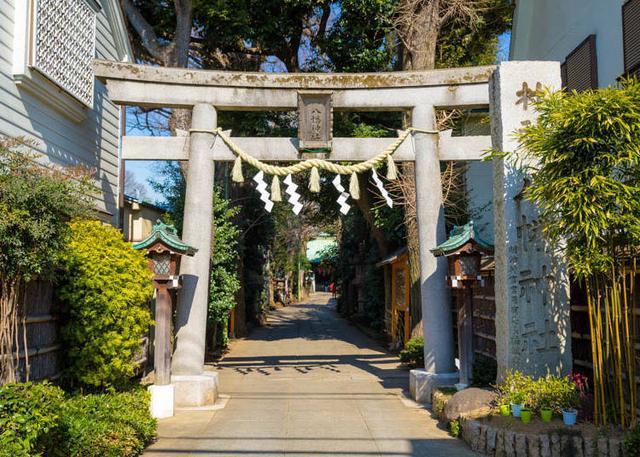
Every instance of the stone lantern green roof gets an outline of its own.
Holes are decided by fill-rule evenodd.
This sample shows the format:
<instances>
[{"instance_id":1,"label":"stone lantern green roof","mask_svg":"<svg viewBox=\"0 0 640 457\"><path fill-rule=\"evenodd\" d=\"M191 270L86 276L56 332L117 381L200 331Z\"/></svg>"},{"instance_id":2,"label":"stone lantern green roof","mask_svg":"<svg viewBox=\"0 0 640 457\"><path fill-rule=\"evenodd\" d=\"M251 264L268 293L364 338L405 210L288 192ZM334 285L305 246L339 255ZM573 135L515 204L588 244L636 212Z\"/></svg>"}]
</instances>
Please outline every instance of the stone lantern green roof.
<instances>
[{"instance_id":1,"label":"stone lantern green roof","mask_svg":"<svg viewBox=\"0 0 640 457\"><path fill-rule=\"evenodd\" d=\"M458 253L464 246L471 242L472 247L480 251L487 253L492 253L494 248L493 245L483 240L479 236L473 221L471 221L462 226L454 226L448 239L430 251L436 256L446 256Z\"/></svg>"},{"instance_id":2,"label":"stone lantern green roof","mask_svg":"<svg viewBox=\"0 0 640 457\"><path fill-rule=\"evenodd\" d=\"M193 256L197 251L197 249L186 244L177 235L177 231L173 225L165 224L158 220L155 225L154 225L150 234L147 238L133 245L133 248L138 250L148 248L157 242L160 242L166 245L167 247L176 252L183 255Z\"/></svg>"}]
</instances>

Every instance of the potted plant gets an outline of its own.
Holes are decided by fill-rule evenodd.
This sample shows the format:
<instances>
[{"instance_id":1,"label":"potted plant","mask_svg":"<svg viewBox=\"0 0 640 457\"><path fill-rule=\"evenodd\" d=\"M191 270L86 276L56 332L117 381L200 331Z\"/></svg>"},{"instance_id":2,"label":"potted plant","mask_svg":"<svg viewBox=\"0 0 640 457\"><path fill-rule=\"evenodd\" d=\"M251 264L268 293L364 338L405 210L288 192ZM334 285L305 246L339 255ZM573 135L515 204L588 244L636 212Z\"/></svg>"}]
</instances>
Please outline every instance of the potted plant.
<instances>
[{"instance_id":1,"label":"potted plant","mask_svg":"<svg viewBox=\"0 0 640 457\"><path fill-rule=\"evenodd\" d=\"M520 417L521 410L524 406L524 393L517 391L512 393L509 397L511 410L514 417Z\"/></svg>"},{"instance_id":2,"label":"potted plant","mask_svg":"<svg viewBox=\"0 0 640 457\"><path fill-rule=\"evenodd\" d=\"M521 408L520 413L520 417L522 422L526 424L530 422L532 417L532 413L531 409L525 406Z\"/></svg>"},{"instance_id":3,"label":"potted plant","mask_svg":"<svg viewBox=\"0 0 640 457\"><path fill-rule=\"evenodd\" d=\"M563 421L565 425L572 426L576 424L577 416L577 409L576 409L579 404L579 393L573 384L573 383L570 384L571 388L566 391L565 396L563 403L562 411Z\"/></svg>"},{"instance_id":4,"label":"potted plant","mask_svg":"<svg viewBox=\"0 0 640 457\"><path fill-rule=\"evenodd\" d=\"M499 405L500 414L503 416L508 416L511 414L510 405L507 403L503 403Z\"/></svg>"},{"instance_id":5,"label":"potted plant","mask_svg":"<svg viewBox=\"0 0 640 457\"><path fill-rule=\"evenodd\" d=\"M553 409L549 407L541 407L540 410L540 415L543 422L547 422L547 423L551 421L553 414Z\"/></svg>"}]
</instances>

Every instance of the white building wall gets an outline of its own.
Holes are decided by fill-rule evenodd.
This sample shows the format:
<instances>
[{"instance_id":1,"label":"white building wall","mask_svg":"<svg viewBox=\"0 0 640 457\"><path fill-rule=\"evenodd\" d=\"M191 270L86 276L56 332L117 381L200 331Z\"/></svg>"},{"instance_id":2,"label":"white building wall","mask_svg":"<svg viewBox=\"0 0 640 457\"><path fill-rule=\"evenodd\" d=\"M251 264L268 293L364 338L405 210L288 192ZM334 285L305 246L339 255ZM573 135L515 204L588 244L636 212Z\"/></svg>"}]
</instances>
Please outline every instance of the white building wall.
<instances>
[{"instance_id":1,"label":"white building wall","mask_svg":"<svg viewBox=\"0 0 640 457\"><path fill-rule=\"evenodd\" d=\"M624 0L517 0L514 20L514 27L511 40L510 60L554 60L563 62L569 53L575 49L585 38L592 34L596 35L598 82L600 86L610 85L624 72L622 34L622 15L621 11Z\"/></svg>"},{"instance_id":2,"label":"white building wall","mask_svg":"<svg viewBox=\"0 0 640 457\"><path fill-rule=\"evenodd\" d=\"M77 123L16 85L12 71L13 59L15 4L27 0L1 0L0 5L0 135L12 137L22 136L36 141L35 149L46 156L47 160L57 165L81 165L96 169L96 183L99 188L98 207L112 223L117 223L118 213L117 208L119 176L120 109L107 99L105 86L95 80L93 109L86 109L86 119ZM117 40L121 38L108 16L113 14L115 5L108 0L99 0L102 7L96 18L96 57L101 59L120 60L131 58L118 49Z\"/></svg>"}]
</instances>

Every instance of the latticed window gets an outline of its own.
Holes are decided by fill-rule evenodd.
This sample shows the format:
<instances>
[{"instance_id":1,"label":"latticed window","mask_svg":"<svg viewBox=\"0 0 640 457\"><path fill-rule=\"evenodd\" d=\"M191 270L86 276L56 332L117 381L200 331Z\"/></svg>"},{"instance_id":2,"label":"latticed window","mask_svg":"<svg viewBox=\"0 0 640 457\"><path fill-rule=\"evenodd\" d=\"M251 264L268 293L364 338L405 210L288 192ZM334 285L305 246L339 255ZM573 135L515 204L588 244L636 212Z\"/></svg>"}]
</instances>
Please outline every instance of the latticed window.
<instances>
[{"instance_id":1,"label":"latticed window","mask_svg":"<svg viewBox=\"0 0 640 457\"><path fill-rule=\"evenodd\" d=\"M155 254L153 257L153 269L155 274L160 275L167 275L170 273L170 269L171 257L169 253L163 253L161 254Z\"/></svg>"},{"instance_id":2,"label":"latticed window","mask_svg":"<svg viewBox=\"0 0 640 457\"><path fill-rule=\"evenodd\" d=\"M88 106L93 106L93 74L91 66L94 57L95 45L96 11L87 0L35 0L35 28L34 32L35 46L33 52L33 67L45 75L63 89Z\"/></svg>"}]
</instances>

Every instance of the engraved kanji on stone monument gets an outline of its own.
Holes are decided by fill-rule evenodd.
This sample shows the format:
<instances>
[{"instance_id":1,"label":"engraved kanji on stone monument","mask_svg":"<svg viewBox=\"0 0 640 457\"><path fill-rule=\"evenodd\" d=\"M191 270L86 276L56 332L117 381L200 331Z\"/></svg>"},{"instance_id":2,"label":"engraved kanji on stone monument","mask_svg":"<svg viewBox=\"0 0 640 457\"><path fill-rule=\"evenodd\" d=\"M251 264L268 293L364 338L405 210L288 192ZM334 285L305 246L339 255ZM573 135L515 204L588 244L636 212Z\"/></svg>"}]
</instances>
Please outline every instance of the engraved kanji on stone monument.
<instances>
[{"instance_id":1,"label":"engraved kanji on stone monument","mask_svg":"<svg viewBox=\"0 0 640 457\"><path fill-rule=\"evenodd\" d=\"M331 149L332 137L332 107L331 98L332 94L327 92L320 92L298 91L298 120L299 124L298 128L299 150L322 149Z\"/></svg>"}]
</instances>

